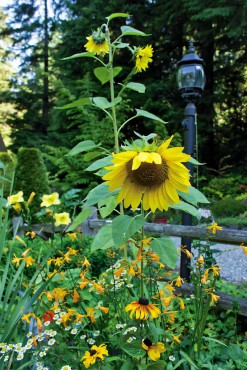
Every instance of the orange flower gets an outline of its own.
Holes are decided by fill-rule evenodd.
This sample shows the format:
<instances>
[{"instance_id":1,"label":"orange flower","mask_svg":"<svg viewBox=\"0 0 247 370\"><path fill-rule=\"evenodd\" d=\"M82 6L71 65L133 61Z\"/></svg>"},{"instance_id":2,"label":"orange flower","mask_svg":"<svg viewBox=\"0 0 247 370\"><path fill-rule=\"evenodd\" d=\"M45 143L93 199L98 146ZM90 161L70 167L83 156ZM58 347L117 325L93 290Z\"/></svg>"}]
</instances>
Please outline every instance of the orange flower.
<instances>
[{"instance_id":1,"label":"orange flower","mask_svg":"<svg viewBox=\"0 0 247 370\"><path fill-rule=\"evenodd\" d=\"M197 261L199 264L204 264L204 257L201 255L200 255Z\"/></svg>"},{"instance_id":2,"label":"orange flower","mask_svg":"<svg viewBox=\"0 0 247 370\"><path fill-rule=\"evenodd\" d=\"M92 323L96 321L95 316L94 318L94 313L95 309L93 308L87 307L89 308L86 308L87 315L90 319Z\"/></svg>"},{"instance_id":3,"label":"orange flower","mask_svg":"<svg viewBox=\"0 0 247 370\"><path fill-rule=\"evenodd\" d=\"M80 297L80 296L75 288L74 289L73 298L73 302L76 303L77 303Z\"/></svg>"},{"instance_id":4,"label":"orange flower","mask_svg":"<svg viewBox=\"0 0 247 370\"><path fill-rule=\"evenodd\" d=\"M217 303L220 298L220 296L218 295L213 294L215 293L210 293L211 297L211 302L213 303Z\"/></svg>"}]
</instances>

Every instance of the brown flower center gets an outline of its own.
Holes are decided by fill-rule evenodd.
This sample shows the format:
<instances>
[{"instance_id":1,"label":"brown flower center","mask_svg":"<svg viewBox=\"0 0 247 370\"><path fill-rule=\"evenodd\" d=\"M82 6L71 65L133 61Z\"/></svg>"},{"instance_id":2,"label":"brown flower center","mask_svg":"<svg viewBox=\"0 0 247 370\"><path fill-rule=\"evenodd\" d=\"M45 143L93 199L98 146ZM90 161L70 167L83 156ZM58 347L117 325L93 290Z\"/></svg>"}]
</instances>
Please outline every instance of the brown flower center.
<instances>
[{"instance_id":1,"label":"brown flower center","mask_svg":"<svg viewBox=\"0 0 247 370\"><path fill-rule=\"evenodd\" d=\"M128 176L133 183L142 187L145 186L154 186L163 184L168 178L168 166L162 157L162 162L161 164L142 162L138 169L134 170L132 170L132 166L133 160L129 161L127 164L127 170Z\"/></svg>"},{"instance_id":2,"label":"brown flower center","mask_svg":"<svg viewBox=\"0 0 247 370\"><path fill-rule=\"evenodd\" d=\"M142 342L148 347L152 346L152 341L148 338L147 338Z\"/></svg>"},{"instance_id":3,"label":"brown flower center","mask_svg":"<svg viewBox=\"0 0 247 370\"><path fill-rule=\"evenodd\" d=\"M141 297L138 301L139 304L144 305L148 305L149 304L149 300L147 298L143 297Z\"/></svg>"},{"instance_id":4,"label":"brown flower center","mask_svg":"<svg viewBox=\"0 0 247 370\"><path fill-rule=\"evenodd\" d=\"M90 350L90 356L92 356L96 354L98 352L95 350Z\"/></svg>"}]
</instances>

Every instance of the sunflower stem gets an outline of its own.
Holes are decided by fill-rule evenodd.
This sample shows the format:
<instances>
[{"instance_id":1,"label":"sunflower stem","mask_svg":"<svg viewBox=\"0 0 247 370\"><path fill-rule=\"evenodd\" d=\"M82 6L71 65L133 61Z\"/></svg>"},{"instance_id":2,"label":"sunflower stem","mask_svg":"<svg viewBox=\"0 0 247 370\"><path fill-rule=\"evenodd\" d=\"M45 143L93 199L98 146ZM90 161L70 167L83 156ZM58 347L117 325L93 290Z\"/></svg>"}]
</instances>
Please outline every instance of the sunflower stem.
<instances>
[{"instance_id":1,"label":"sunflower stem","mask_svg":"<svg viewBox=\"0 0 247 370\"><path fill-rule=\"evenodd\" d=\"M113 55L112 48L110 40L109 30L107 26L106 29L106 34L108 42L109 48L109 74L110 78L109 83L110 81L110 90L111 102L113 102L115 98L114 83L113 64ZM114 105L113 105L111 109L112 111L112 118L114 134L115 148L115 152L118 153L119 153L119 142L117 126L116 109Z\"/></svg>"},{"instance_id":2,"label":"sunflower stem","mask_svg":"<svg viewBox=\"0 0 247 370\"><path fill-rule=\"evenodd\" d=\"M143 245L141 245L142 250L141 251L141 274L140 291L140 296L143 297L144 295L144 289L143 274L143 270L144 266L143 261ZM141 231L141 240L144 240L144 226L142 226ZM142 200L141 202L141 214L144 218L144 212Z\"/></svg>"}]
</instances>

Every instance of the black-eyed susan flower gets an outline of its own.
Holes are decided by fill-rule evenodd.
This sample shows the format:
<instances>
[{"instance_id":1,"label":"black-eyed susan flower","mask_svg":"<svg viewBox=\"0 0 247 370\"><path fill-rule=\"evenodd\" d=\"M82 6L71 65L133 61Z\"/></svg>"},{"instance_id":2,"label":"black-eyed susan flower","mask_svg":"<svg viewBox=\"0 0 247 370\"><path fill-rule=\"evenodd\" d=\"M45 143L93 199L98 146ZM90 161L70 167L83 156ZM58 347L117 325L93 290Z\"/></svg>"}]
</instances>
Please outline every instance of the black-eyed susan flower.
<instances>
[{"instance_id":1,"label":"black-eyed susan flower","mask_svg":"<svg viewBox=\"0 0 247 370\"><path fill-rule=\"evenodd\" d=\"M86 351L84 355L81 359L81 360L86 368L88 368L92 365L95 364L98 359L102 360L102 361L104 360L104 356L108 356L108 351L105 344L101 344L100 346L93 345L90 351Z\"/></svg>"},{"instance_id":2,"label":"black-eyed susan flower","mask_svg":"<svg viewBox=\"0 0 247 370\"><path fill-rule=\"evenodd\" d=\"M57 192L55 192L49 195L43 195L42 198L42 202L40 206L42 207L46 207L47 208L53 205L57 205L60 204L59 195Z\"/></svg>"},{"instance_id":3,"label":"black-eyed susan flower","mask_svg":"<svg viewBox=\"0 0 247 370\"><path fill-rule=\"evenodd\" d=\"M55 213L54 216L55 222L55 226L64 225L69 225L71 222L71 220L68 213L67 212L63 212L61 213Z\"/></svg>"},{"instance_id":4,"label":"black-eyed susan flower","mask_svg":"<svg viewBox=\"0 0 247 370\"><path fill-rule=\"evenodd\" d=\"M153 50L153 49L151 45L147 45L146 47L142 48L137 48L136 52L135 53L135 65L138 72L142 72L142 70L146 70L148 66L148 64L152 62Z\"/></svg>"},{"instance_id":5,"label":"black-eyed susan flower","mask_svg":"<svg viewBox=\"0 0 247 370\"><path fill-rule=\"evenodd\" d=\"M143 297L138 300L139 301L134 301L129 304L124 308L126 312L130 311L130 316L131 320L134 314L135 314L136 319L145 320L149 319L148 318L150 314L152 318L158 318L161 313L160 309L154 304L150 304L148 299L144 297Z\"/></svg>"},{"instance_id":6,"label":"black-eyed susan flower","mask_svg":"<svg viewBox=\"0 0 247 370\"><path fill-rule=\"evenodd\" d=\"M179 147L168 148L173 136L157 147L155 143L150 144L146 143L141 149L134 144L134 150L130 150L113 155L113 166L105 167L108 172L103 177L111 192L120 188L120 191L117 200L118 203L123 200L125 209L131 206L133 210L136 210L142 200L144 210L151 209L153 213L157 208L162 211L168 209L169 205L173 205L180 202L178 191L187 192L190 184L189 177L189 170L181 163L189 161L190 156L182 152L183 148Z\"/></svg>"},{"instance_id":7,"label":"black-eyed susan flower","mask_svg":"<svg viewBox=\"0 0 247 370\"><path fill-rule=\"evenodd\" d=\"M99 28L98 30L93 32L91 36L86 37L86 39L89 41L84 45L87 51L90 52L95 53L93 54L104 56L109 50L109 48L106 36Z\"/></svg>"},{"instance_id":8,"label":"black-eyed susan flower","mask_svg":"<svg viewBox=\"0 0 247 370\"><path fill-rule=\"evenodd\" d=\"M151 360L156 361L160 358L161 353L163 353L166 351L165 347L163 343L159 342L157 344L153 344L151 340L148 338L146 338L146 339L142 341L142 347L147 353Z\"/></svg>"}]
</instances>

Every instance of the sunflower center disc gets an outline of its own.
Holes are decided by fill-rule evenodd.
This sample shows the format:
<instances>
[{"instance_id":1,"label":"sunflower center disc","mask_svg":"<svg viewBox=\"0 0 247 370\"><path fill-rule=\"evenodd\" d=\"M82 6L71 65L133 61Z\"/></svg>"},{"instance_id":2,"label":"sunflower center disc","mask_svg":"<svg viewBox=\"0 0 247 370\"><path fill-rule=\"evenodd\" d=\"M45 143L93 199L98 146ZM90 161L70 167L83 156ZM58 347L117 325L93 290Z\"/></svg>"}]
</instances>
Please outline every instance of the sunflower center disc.
<instances>
[{"instance_id":1,"label":"sunflower center disc","mask_svg":"<svg viewBox=\"0 0 247 370\"><path fill-rule=\"evenodd\" d=\"M166 162L162 159L162 163L161 164L149 163L145 162L141 163L141 164L138 169L134 170L132 170L132 166L133 160L129 161L127 164L127 169L128 175L132 182L140 186L154 186L163 184L168 178L168 167Z\"/></svg>"}]
</instances>

